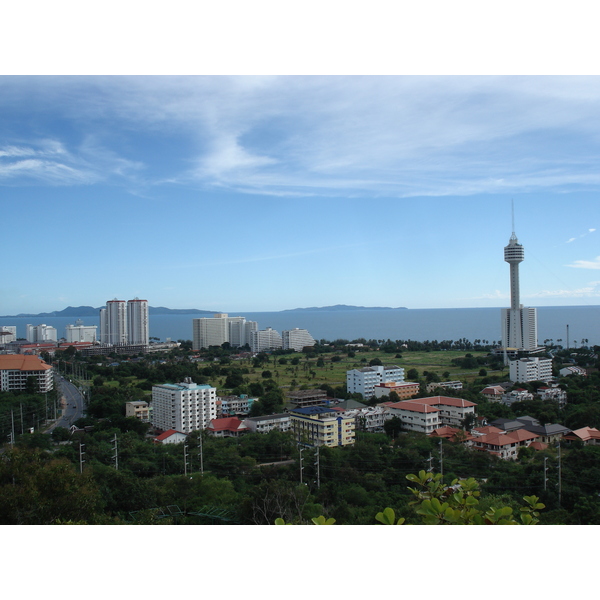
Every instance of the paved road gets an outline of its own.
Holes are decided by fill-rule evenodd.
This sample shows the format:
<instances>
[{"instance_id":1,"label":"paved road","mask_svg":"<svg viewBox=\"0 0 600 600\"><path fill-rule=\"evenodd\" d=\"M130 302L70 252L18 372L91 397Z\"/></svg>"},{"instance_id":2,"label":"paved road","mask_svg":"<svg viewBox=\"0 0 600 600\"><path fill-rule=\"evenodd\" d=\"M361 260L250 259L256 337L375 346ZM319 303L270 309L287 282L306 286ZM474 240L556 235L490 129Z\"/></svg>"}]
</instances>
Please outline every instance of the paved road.
<instances>
[{"instance_id":1,"label":"paved road","mask_svg":"<svg viewBox=\"0 0 600 600\"><path fill-rule=\"evenodd\" d=\"M84 398L78 387L60 375L56 375L55 379L55 383L59 388L61 392L61 402L62 416L49 428L44 433L51 433L55 427L61 427L68 428L77 420L85 415L85 403Z\"/></svg>"}]
</instances>

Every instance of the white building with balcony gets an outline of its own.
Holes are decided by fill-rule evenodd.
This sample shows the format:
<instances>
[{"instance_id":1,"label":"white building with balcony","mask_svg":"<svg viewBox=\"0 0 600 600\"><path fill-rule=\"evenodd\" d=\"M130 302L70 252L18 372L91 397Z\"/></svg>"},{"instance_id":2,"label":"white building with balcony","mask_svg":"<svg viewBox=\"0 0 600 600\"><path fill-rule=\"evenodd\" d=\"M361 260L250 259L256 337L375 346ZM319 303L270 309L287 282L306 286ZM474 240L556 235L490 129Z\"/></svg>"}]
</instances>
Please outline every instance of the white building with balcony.
<instances>
[{"instance_id":1,"label":"white building with balcony","mask_svg":"<svg viewBox=\"0 0 600 600\"><path fill-rule=\"evenodd\" d=\"M441 425L440 414L440 410L436 407L411 401L401 401L401 402L386 404L391 417L398 417L402 422L403 428L410 431L414 431L427 434L431 433Z\"/></svg>"},{"instance_id":2,"label":"white building with balcony","mask_svg":"<svg viewBox=\"0 0 600 600\"><path fill-rule=\"evenodd\" d=\"M206 384L197 384L192 382L190 378L186 378L183 383L157 385L152 387L152 422L153 426L164 431L171 429L184 433L188 433L192 431L206 429L211 421L217 418L216 405L216 389Z\"/></svg>"},{"instance_id":3,"label":"white building with balcony","mask_svg":"<svg viewBox=\"0 0 600 600\"><path fill-rule=\"evenodd\" d=\"M535 381L549 381L552 377L552 359L533 357L527 357L511 361L509 366L510 372L510 381L524 383Z\"/></svg>"},{"instance_id":4,"label":"white building with balcony","mask_svg":"<svg viewBox=\"0 0 600 600\"><path fill-rule=\"evenodd\" d=\"M375 387L381 383L392 382L404 382L404 369L395 365L389 366L373 366L347 371L347 389L348 393L360 393L366 401L375 395Z\"/></svg>"}]
</instances>

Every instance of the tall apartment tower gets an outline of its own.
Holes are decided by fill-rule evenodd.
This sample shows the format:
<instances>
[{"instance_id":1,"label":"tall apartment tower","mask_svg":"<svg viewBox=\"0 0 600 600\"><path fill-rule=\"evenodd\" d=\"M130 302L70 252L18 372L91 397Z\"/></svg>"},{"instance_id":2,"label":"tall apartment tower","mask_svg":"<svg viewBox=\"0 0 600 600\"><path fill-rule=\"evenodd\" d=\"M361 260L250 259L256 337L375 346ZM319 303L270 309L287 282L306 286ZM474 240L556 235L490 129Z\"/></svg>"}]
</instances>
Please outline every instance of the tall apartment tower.
<instances>
[{"instance_id":1,"label":"tall apartment tower","mask_svg":"<svg viewBox=\"0 0 600 600\"><path fill-rule=\"evenodd\" d=\"M139 344L148 345L149 341L149 332L148 301L136 298L127 302L127 320L128 340L129 344Z\"/></svg>"},{"instance_id":2,"label":"tall apartment tower","mask_svg":"<svg viewBox=\"0 0 600 600\"><path fill-rule=\"evenodd\" d=\"M255 321L248 321L243 317L229 317L227 313L216 313L212 318L206 317L193 319L192 323L193 327L193 349L198 350L212 346L219 346L226 342L230 343L233 347L241 347L250 343L250 337L252 332L257 330L258 326Z\"/></svg>"},{"instance_id":3,"label":"tall apartment tower","mask_svg":"<svg viewBox=\"0 0 600 600\"><path fill-rule=\"evenodd\" d=\"M128 339L127 322L127 306L125 301L116 299L107 301L106 308L100 310L100 342L114 345L127 343Z\"/></svg>"},{"instance_id":4,"label":"tall apartment tower","mask_svg":"<svg viewBox=\"0 0 600 600\"><path fill-rule=\"evenodd\" d=\"M537 314L535 308L527 308L520 304L519 271L519 265L524 259L524 248L519 242L514 231L513 231L508 244L504 249L504 260L510 264L510 289L511 305L509 309L502 309L502 347L507 350L524 350L531 351L537 349Z\"/></svg>"}]
</instances>

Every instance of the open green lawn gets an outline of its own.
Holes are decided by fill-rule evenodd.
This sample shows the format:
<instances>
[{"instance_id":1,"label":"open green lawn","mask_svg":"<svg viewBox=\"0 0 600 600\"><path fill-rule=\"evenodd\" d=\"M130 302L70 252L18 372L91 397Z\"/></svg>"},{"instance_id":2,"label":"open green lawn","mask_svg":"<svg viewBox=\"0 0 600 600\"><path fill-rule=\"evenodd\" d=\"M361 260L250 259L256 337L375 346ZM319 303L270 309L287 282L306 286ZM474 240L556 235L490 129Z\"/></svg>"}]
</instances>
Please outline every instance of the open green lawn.
<instances>
[{"instance_id":1,"label":"open green lawn","mask_svg":"<svg viewBox=\"0 0 600 600\"><path fill-rule=\"evenodd\" d=\"M404 368L406 374L412 368L417 369L419 377L423 377L423 371L435 372L443 382L445 372L449 373L449 380L458 380L470 382L479 377L479 368L467 371L451 364L452 359L466 356L466 351L450 350L451 351L413 352L404 352L401 359L395 358L395 354L389 354L382 351L358 352L351 358L345 353L328 354L320 355L325 364L321 367L317 366L318 357L307 360L305 356L298 353L286 355L271 356L269 362L264 367L252 368L252 361L245 361L238 366L250 368L250 374L243 376L248 382L263 381L262 371L270 371L274 380L282 387L289 387L293 385L298 389L302 386L317 387L323 384L328 384L334 387L344 384L346 380L346 371L355 368L364 368L373 358L379 358L384 365L396 365ZM221 377L216 381L211 381L212 385L222 388L226 377ZM486 352L470 351L472 357L487 356ZM292 365L290 360L295 357L301 357L299 365ZM331 362L332 356L341 356L341 362ZM281 358L287 359L287 364L283 365L279 364ZM499 374L499 371L489 371L489 374Z\"/></svg>"}]
</instances>

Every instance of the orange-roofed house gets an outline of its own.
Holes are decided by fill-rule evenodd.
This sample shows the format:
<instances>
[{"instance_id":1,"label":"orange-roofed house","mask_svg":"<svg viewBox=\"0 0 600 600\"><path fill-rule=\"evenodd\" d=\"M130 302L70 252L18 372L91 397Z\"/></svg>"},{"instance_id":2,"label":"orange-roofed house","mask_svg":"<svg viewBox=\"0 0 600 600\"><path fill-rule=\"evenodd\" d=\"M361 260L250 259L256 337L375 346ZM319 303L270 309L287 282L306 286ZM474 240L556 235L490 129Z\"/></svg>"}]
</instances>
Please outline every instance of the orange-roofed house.
<instances>
[{"instance_id":1,"label":"orange-roofed house","mask_svg":"<svg viewBox=\"0 0 600 600\"><path fill-rule=\"evenodd\" d=\"M522 447L529 447L539 436L522 429L506 433L491 433L478 437L474 437L471 443L473 448L479 450L486 451L503 459L510 459L515 460L518 455L518 449Z\"/></svg>"},{"instance_id":2,"label":"orange-roofed house","mask_svg":"<svg viewBox=\"0 0 600 600\"><path fill-rule=\"evenodd\" d=\"M564 440L569 441L580 441L587 445L600 445L600 432L597 428L585 427L573 431L570 433L564 436Z\"/></svg>"},{"instance_id":3,"label":"orange-roofed house","mask_svg":"<svg viewBox=\"0 0 600 600\"><path fill-rule=\"evenodd\" d=\"M470 433L458 428L455 428L447 426L443 426L433 431L433 432L427 435L430 437L434 437L443 438L453 442L463 443L472 440L474 436Z\"/></svg>"},{"instance_id":4,"label":"orange-roofed house","mask_svg":"<svg viewBox=\"0 0 600 600\"><path fill-rule=\"evenodd\" d=\"M53 368L37 356L33 355L20 355L0 355L0 391L21 391L27 389L27 382L30 377L34 377L37 383L37 389L38 393L44 393L53 389Z\"/></svg>"},{"instance_id":5,"label":"orange-roofed house","mask_svg":"<svg viewBox=\"0 0 600 600\"><path fill-rule=\"evenodd\" d=\"M475 421L476 414L475 411L477 404L460 398L441 396L435 396L424 398L418 398L406 401L415 404L424 404L439 409L439 419L441 424L453 427L462 427L466 419L470 414Z\"/></svg>"},{"instance_id":6,"label":"orange-roofed house","mask_svg":"<svg viewBox=\"0 0 600 600\"><path fill-rule=\"evenodd\" d=\"M220 418L211 420L206 430L208 434L214 437L238 437L250 430L245 426L239 418L235 417L228 417L226 418Z\"/></svg>"}]
</instances>

